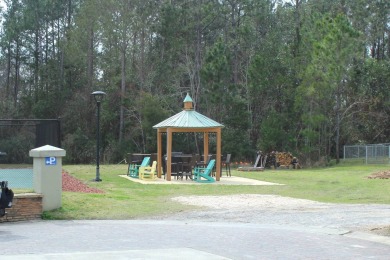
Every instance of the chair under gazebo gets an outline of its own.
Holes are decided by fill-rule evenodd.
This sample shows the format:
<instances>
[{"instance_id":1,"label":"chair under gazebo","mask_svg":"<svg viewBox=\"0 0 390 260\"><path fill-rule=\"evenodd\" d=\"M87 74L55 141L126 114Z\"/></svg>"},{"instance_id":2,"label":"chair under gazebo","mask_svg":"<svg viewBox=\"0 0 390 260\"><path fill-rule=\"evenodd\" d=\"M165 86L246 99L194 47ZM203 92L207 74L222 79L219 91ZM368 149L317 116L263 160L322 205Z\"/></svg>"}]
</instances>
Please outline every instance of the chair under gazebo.
<instances>
[{"instance_id":1,"label":"chair under gazebo","mask_svg":"<svg viewBox=\"0 0 390 260\"><path fill-rule=\"evenodd\" d=\"M203 154L206 159L209 153L209 133L216 133L216 180L219 181L221 176L221 129L225 126L197 112L193 108L193 101L188 93L183 102L184 104L184 110L157 124L152 128L157 129L157 142L158 152L157 162L159 166L158 169L158 177L161 178L162 172L161 168L163 155L162 146L163 148L162 139L163 141L162 135L167 134L166 143L167 154L166 163L166 180L171 182L171 176L172 170L171 166L172 158L172 141L174 133L187 133L191 132L196 133L203 133L204 137Z\"/></svg>"}]
</instances>

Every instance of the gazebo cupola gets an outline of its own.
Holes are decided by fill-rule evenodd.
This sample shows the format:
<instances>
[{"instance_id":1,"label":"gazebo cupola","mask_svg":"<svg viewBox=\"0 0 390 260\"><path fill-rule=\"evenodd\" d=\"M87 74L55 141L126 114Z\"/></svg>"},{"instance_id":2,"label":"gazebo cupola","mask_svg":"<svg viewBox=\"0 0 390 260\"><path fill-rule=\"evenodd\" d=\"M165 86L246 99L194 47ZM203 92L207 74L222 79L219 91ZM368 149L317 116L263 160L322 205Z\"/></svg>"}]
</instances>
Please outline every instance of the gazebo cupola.
<instances>
[{"instance_id":1,"label":"gazebo cupola","mask_svg":"<svg viewBox=\"0 0 390 260\"><path fill-rule=\"evenodd\" d=\"M193 101L191 97L190 97L188 93L187 94L183 102L184 104L184 110L193 110Z\"/></svg>"}]
</instances>

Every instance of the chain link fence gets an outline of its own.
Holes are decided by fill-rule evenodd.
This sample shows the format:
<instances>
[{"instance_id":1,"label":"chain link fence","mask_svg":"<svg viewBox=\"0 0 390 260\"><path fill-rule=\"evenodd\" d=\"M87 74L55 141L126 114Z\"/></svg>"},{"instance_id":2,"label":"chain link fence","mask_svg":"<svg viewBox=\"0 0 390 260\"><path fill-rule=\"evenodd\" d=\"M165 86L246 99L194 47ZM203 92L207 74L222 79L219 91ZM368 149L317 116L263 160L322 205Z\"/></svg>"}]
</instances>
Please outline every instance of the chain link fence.
<instances>
[{"instance_id":1,"label":"chain link fence","mask_svg":"<svg viewBox=\"0 0 390 260\"><path fill-rule=\"evenodd\" d=\"M344 160L352 161L353 160L363 162L366 164L386 164L390 163L390 143L384 143L380 144L376 144L356 145L344 145Z\"/></svg>"},{"instance_id":2,"label":"chain link fence","mask_svg":"<svg viewBox=\"0 0 390 260\"><path fill-rule=\"evenodd\" d=\"M24 166L8 168L0 168L0 181L7 181L8 183L8 187L12 189L18 193L19 189L22 192L33 190L33 169L32 165L24 165Z\"/></svg>"},{"instance_id":3,"label":"chain link fence","mask_svg":"<svg viewBox=\"0 0 390 260\"><path fill-rule=\"evenodd\" d=\"M30 192L33 188L33 182L32 159L29 155L29 150L46 145L50 145L61 148L61 124L59 119L0 119L0 181L8 181L8 187L17 193L24 192Z\"/></svg>"}]
</instances>

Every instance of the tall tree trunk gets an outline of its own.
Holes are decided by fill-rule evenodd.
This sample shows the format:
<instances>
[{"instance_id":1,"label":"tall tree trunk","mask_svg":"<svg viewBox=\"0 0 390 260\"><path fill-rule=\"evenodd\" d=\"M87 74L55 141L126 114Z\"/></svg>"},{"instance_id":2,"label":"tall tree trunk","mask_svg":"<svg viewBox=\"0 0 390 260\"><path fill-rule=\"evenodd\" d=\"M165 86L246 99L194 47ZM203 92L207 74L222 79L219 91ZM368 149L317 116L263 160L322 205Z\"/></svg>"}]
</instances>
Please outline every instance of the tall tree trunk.
<instances>
[{"instance_id":1,"label":"tall tree trunk","mask_svg":"<svg viewBox=\"0 0 390 260\"><path fill-rule=\"evenodd\" d=\"M194 56L195 54L195 64L194 81L194 85L192 90L193 96L192 96L194 103L194 109L197 109L197 104L201 103L200 102L201 83L201 79L200 75L202 56L201 58L202 46L202 26L201 22L202 18L201 11L201 6L197 7L196 18L196 34L195 51ZM200 5L204 2L203 1L199 4ZM197 140L196 137L195 140ZM198 145L197 142L196 145Z\"/></svg>"},{"instance_id":2,"label":"tall tree trunk","mask_svg":"<svg viewBox=\"0 0 390 260\"><path fill-rule=\"evenodd\" d=\"M70 29L71 25L71 19L73 14L72 5L72 0L68 0L68 6L67 21L67 29Z\"/></svg>"},{"instance_id":3,"label":"tall tree trunk","mask_svg":"<svg viewBox=\"0 0 390 260\"><path fill-rule=\"evenodd\" d=\"M44 60L43 64L48 64L49 56L49 48L50 44L49 33L48 27L49 29L49 25L47 22L45 25L45 51ZM47 96L49 93L49 74L50 66L45 66L44 71L45 69L44 76L44 82L43 82L46 92ZM53 51L51 58L53 59L57 58L55 56L55 50L53 47L52 53ZM51 27L53 31L52 33L54 33L55 29L53 22ZM51 41L52 44L54 44L54 36Z\"/></svg>"},{"instance_id":4,"label":"tall tree trunk","mask_svg":"<svg viewBox=\"0 0 390 260\"><path fill-rule=\"evenodd\" d=\"M340 117L341 101L341 97L340 88L341 87L337 86L336 93L336 133L335 139L336 157L336 163L339 163L340 159L339 153L340 149L339 151L340 129Z\"/></svg>"},{"instance_id":5,"label":"tall tree trunk","mask_svg":"<svg viewBox=\"0 0 390 260\"><path fill-rule=\"evenodd\" d=\"M232 83L237 85L238 81L238 53L237 38L238 24L239 14L239 10L237 13L237 18L235 14L237 7L238 9L237 4L238 3L234 2L231 7L231 16L232 34L231 34L233 45L233 74Z\"/></svg>"},{"instance_id":6,"label":"tall tree trunk","mask_svg":"<svg viewBox=\"0 0 390 260\"><path fill-rule=\"evenodd\" d=\"M295 45L293 49L293 55L294 57L298 57L299 55L299 50L301 42L301 34L300 30L301 24L300 19L300 0L295 0Z\"/></svg>"},{"instance_id":7,"label":"tall tree trunk","mask_svg":"<svg viewBox=\"0 0 390 260\"><path fill-rule=\"evenodd\" d=\"M121 53L121 82L120 107L119 129L119 143L122 143L123 138L124 124L124 100L126 89L126 48L122 48Z\"/></svg>"},{"instance_id":8,"label":"tall tree trunk","mask_svg":"<svg viewBox=\"0 0 390 260\"><path fill-rule=\"evenodd\" d=\"M20 66L20 58L19 54L20 50L19 42L16 42L16 46L15 63L15 75L14 88L13 95L14 107L17 107L18 100L19 84Z\"/></svg>"},{"instance_id":9,"label":"tall tree trunk","mask_svg":"<svg viewBox=\"0 0 390 260\"><path fill-rule=\"evenodd\" d=\"M89 32L88 31L89 35L88 41L89 40L87 57L87 83L88 91L91 91L93 87L93 70L94 52L94 33L92 25L90 25Z\"/></svg>"},{"instance_id":10,"label":"tall tree trunk","mask_svg":"<svg viewBox=\"0 0 390 260\"><path fill-rule=\"evenodd\" d=\"M58 62L59 79L58 89L61 90L63 89L65 80L64 77L65 77L64 72L65 74L64 67L64 48L61 49L58 45L57 51L55 52L57 52L56 56L58 56L59 64ZM66 36L66 30L64 30L64 35L61 35L61 29L60 24L58 21L57 36L57 42L60 42L60 38L63 37L66 39L65 34Z\"/></svg>"},{"instance_id":11,"label":"tall tree trunk","mask_svg":"<svg viewBox=\"0 0 390 260\"><path fill-rule=\"evenodd\" d=\"M35 34L34 49L35 47L34 54L34 85L36 90L39 90L39 82L38 84L39 76L39 52L40 54L39 45L39 32L37 28L36 29ZM36 94L35 95L36 100L34 101L38 101L39 97L39 91L35 91Z\"/></svg>"},{"instance_id":12,"label":"tall tree trunk","mask_svg":"<svg viewBox=\"0 0 390 260\"><path fill-rule=\"evenodd\" d=\"M144 68L145 60L145 28L143 28L141 29L140 42L140 69L139 71L140 75L141 89L144 89L145 85L145 71L144 73L145 67Z\"/></svg>"},{"instance_id":13,"label":"tall tree trunk","mask_svg":"<svg viewBox=\"0 0 390 260\"><path fill-rule=\"evenodd\" d=\"M6 88L5 99L7 99L9 98L10 86L11 68L11 47L9 42L8 41L7 48L7 61L6 78Z\"/></svg>"}]
</instances>

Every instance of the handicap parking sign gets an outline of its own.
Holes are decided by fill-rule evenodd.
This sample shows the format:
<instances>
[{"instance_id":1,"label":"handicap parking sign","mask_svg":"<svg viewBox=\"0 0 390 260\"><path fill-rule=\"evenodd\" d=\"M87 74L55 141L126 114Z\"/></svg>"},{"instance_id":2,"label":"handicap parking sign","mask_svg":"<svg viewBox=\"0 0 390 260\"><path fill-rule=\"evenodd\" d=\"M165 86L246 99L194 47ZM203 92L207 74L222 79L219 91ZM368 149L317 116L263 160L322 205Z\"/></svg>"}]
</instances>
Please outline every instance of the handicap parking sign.
<instances>
[{"instance_id":1,"label":"handicap parking sign","mask_svg":"<svg viewBox=\"0 0 390 260\"><path fill-rule=\"evenodd\" d=\"M56 157L45 157L45 165L56 165L57 163Z\"/></svg>"}]
</instances>

